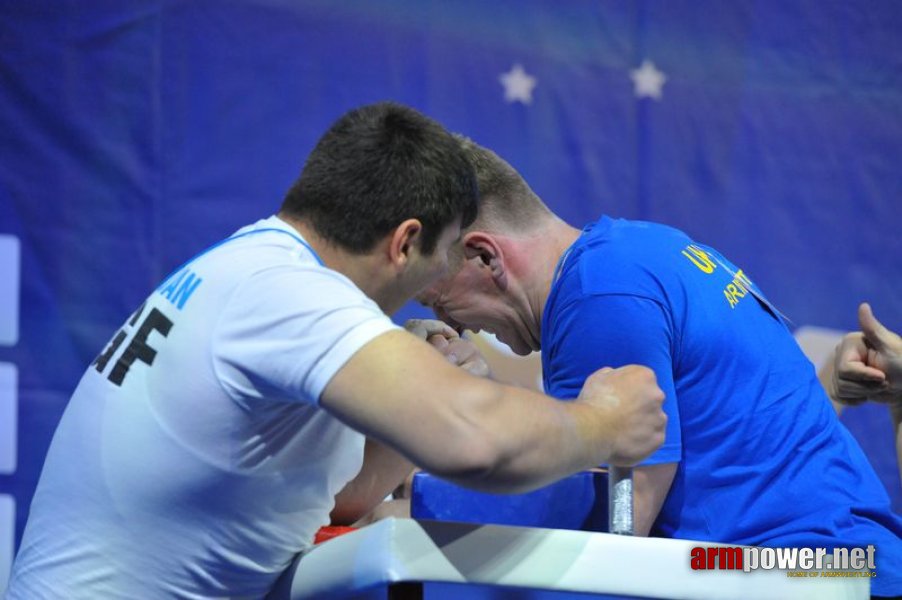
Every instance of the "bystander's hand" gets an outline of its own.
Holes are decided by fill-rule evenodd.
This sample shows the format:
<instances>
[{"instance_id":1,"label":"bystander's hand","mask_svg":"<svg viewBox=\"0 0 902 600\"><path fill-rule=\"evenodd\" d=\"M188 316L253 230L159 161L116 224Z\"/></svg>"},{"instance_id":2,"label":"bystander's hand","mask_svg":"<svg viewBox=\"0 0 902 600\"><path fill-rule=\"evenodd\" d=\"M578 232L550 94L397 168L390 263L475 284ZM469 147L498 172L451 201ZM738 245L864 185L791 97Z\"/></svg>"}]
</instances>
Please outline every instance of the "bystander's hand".
<instances>
[{"instance_id":1,"label":"bystander's hand","mask_svg":"<svg viewBox=\"0 0 902 600\"><path fill-rule=\"evenodd\" d=\"M847 334L841 341L835 350L832 380L828 390L835 401L847 404L858 404L868 399L877 401L894 403L902 401L902 337L886 328L875 316L867 303L861 303L858 314L861 331Z\"/></svg>"}]
</instances>

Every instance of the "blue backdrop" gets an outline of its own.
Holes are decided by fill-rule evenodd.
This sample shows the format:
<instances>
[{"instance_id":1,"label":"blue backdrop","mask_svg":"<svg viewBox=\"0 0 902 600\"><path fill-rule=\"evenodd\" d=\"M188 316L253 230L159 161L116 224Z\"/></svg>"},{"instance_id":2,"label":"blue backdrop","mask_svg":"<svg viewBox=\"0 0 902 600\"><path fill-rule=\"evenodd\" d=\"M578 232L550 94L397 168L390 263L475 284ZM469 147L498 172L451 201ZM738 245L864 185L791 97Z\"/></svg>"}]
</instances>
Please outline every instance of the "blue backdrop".
<instances>
[{"instance_id":1,"label":"blue backdrop","mask_svg":"<svg viewBox=\"0 0 902 600\"><path fill-rule=\"evenodd\" d=\"M51 433L80 375L118 326L164 275L185 258L250 221L273 213L318 137L344 110L388 98L412 105L506 157L559 214L576 226L605 214L665 222L682 229L737 261L795 324L852 329L858 301L867 298L889 326L902 330L902 5L898 1L665 1L440 1L160 0L6 0L0 4L0 235L10 250L0 259L7 302L0 302L0 362L8 375L0 379L0 435L7 436L0 477L0 541L19 538ZM852 410L843 417L862 442L900 508L902 501L886 410L874 407Z\"/></svg>"}]
</instances>

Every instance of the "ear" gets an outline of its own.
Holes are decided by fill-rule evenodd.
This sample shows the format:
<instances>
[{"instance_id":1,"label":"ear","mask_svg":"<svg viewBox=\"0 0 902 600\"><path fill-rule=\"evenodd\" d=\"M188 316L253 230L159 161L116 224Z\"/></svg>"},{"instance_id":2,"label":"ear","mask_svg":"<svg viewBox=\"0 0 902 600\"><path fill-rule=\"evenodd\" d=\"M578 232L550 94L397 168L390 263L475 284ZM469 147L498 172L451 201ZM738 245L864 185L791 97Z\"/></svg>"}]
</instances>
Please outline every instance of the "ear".
<instances>
[{"instance_id":1,"label":"ear","mask_svg":"<svg viewBox=\"0 0 902 600\"><path fill-rule=\"evenodd\" d=\"M506 287L507 279L507 272L503 247L501 243L490 233L478 231L473 231L464 235L462 242L466 259L478 259L482 266L489 269L490 275L501 288Z\"/></svg>"},{"instance_id":2,"label":"ear","mask_svg":"<svg viewBox=\"0 0 902 600\"><path fill-rule=\"evenodd\" d=\"M400 267L404 267L410 258L410 255L422 230L422 223L417 219L407 219L397 226L390 235L387 251L390 262Z\"/></svg>"}]
</instances>

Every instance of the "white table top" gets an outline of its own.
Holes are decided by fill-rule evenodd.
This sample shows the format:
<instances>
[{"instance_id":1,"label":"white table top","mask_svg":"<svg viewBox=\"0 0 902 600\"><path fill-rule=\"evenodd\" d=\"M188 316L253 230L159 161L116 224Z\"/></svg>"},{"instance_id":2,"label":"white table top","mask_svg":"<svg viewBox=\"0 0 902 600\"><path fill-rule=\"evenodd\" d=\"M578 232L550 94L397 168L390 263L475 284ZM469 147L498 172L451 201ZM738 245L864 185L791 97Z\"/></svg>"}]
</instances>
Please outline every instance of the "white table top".
<instances>
[{"instance_id":1,"label":"white table top","mask_svg":"<svg viewBox=\"0 0 902 600\"><path fill-rule=\"evenodd\" d=\"M868 599L870 582L865 578L789 577L785 571L691 571L690 566L691 548L713 544L684 540L632 537L590 532L402 519L388 519L318 545L298 560L284 577L271 598L282 600L337 596L358 590L404 581L489 584L536 589L631 595L658 598L725 599L733 598Z\"/></svg>"}]
</instances>

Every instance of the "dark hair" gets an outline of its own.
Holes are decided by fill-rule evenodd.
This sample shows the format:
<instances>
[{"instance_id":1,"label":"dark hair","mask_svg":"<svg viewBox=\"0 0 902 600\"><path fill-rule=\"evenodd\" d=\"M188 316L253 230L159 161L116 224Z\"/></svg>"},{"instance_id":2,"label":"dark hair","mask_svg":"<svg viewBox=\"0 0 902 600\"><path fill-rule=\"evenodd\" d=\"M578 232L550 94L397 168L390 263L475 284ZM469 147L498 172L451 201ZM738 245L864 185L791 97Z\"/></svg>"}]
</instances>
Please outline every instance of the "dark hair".
<instances>
[{"instance_id":1,"label":"dark hair","mask_svg":"<svg viewBox=\"0 0 902 600\"><path fill-rule=\"evenodd\" d=\"M281 209L287 215L306 219L324 238L351 252L362 253L371 250L378 240L408 218L418 218L423 225L420 249L425 255L434 251L440 231L460 215L463 228L476 218L478 196L474 171L456 140L437 122L406 106L387 101L357 108L345 114L323 135L309 156L299 178L287 193Z\"/></svg>"}]
</instances>

